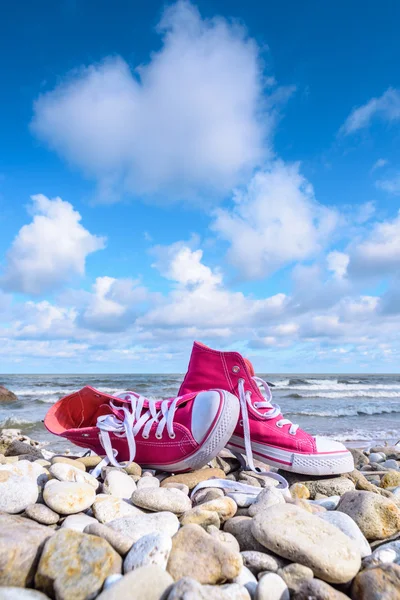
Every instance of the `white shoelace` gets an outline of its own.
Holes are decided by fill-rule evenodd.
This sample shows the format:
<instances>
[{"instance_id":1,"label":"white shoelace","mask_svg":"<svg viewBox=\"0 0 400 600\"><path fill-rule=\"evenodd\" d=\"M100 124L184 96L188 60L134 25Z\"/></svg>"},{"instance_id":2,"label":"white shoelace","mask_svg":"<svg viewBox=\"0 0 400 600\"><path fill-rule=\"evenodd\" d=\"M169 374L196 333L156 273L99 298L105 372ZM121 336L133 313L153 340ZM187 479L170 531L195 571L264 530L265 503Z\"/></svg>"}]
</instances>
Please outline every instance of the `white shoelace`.
<instances>
[{"instance_id":1,"label":"white shoelace","mask_svg":"<svg viewBox=\"0 0 400 600\"><path fill-rule=\"evenodd\" d=\"M272 393L266 381L261 378L255 376L251 378L258 384L263 386L266 397L266 401L251 403L252 391L245 391L244 386L245 380L240 379L238 383L239 399L241 410L244 435L245 452L248 466L250 470L260 475L267 476L279 482L277 488L282 492L284 496L290 498L291 495L288 489L288 483L285 478L276 473L268 471L262 471L254 466L248 411L248 405L252 406L262 418L268 420L276 418L281 412L279 405L271 403ZM203 481L196 486L192 492L192 498L198 490L208 487L215 487L227 490L229 496L235 499L235 495L240 495L244 494L251 497L255 500L262 489L237 481L233 481L221 479ZM300 425L294 424L288 419L282 418L275 424L279 427L290 424L289 433L295 435ZM262 413L257 410L263 408L270 409ZM240 458L239 454L235 453Z\"/></svg>"},{"instance_id":2,"label":"white shoelace","mask_svg":"<svg viewBox=\"0 0 400 600\"><path fill-rule=\"evenodd\" d=\"M163 400L158 410L156 406L156 400L149 399L142 396L137 396L129 391L119 397L130 402L130 407L122 406L117 406L111 401L110 407L117 411L123 411L125 417L121 420L115 413L98 417L97 426L100 431L99 435L100 441L107 455L92 472L95 477L99 475L103 466L111 463L115 467L122 468L128 465L135 459L136 451L136 444L135 437L141 432L142 438L147 439L153 424L158 423L155 435L157 439L161 439L166 426L168 434L171 439L175 437L173 422L179 397L172 400ZM116 461L117 451L112 446L110 432L119 437L126 437L129 450L129 460L124 464ZM148 410L142 414L143 408L146 402Z\"/></svg>"},{"instance_id":3,"label":"white shoelace","mask_svg":"<svg viewBox=\"0 0 400 600\"><path fill-rule=\"evenodd\" d=\"M238 383L239 399L241 408L245 448L248 464L251 470L256 471L253 460L253 455L251 445L251 438L248 411L248 405L252 406L263 419L268 420L276 418L281 412L279 405L271 403L272 393L266 381L259 377L255 376L251 378L257 383L263 386L266 396L266 401L251 403L252 391L245 391L244 387L245 379L240 379ZM285 425L290 425L289 432L291 435L295 435L300 425L294 424L289 419L281 418L276 424L277 427L282 427ZM262 413L256 409L265 408L270 410Z\"/></svg>"}]
</instances>

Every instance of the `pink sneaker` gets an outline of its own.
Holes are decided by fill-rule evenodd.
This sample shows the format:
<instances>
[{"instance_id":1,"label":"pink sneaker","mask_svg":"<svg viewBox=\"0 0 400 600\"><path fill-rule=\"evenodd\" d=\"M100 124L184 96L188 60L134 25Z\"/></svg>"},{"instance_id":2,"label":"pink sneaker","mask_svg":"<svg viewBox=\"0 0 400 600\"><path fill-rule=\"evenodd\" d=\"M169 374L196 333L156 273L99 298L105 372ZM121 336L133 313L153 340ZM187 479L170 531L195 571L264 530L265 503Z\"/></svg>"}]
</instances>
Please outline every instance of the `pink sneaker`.
<instances>
[{"instance_id":1,"label":"pink sneaker","mask_svg":"<svg viewBox=\"0 0 400 600\"><path fill-rule=\"evenodd\" d=\"M212 389L208 391L191 392L180 397L157 401L145 398L134 392L127 392L118 397L108 395L88 386L60 400L48 411L44 423L49 431L66 438L75 444L92 450L100 455L107 454L107 461L116 466L122 466L116 459L130 462L134 460L142 466L174 472L200 468L216 456L229 440L237 423L240 408L236 397L226 391Z\"/></svg>"},{"instance_id":2,"label":"pink sneaker","mask_svg":"<svg viewBox=\"0 0 400 600\"><path fill-rule=\"evenodd\" d=\"M236 352L221 352L213 350L195 341L193 348L187 373L179 391L182 394L215 387L225 389L238 397L240 402L241 414L235 430L228 444L230 450L242 453L246 453L250 467L253 468L252 453L260 460L275 467L298 473L313 475L322 475L339 474L352 471L354 467L352 455L343 444L324 437L313 437L282 416L279 406L271 403L272 394L266 382L255 376L251 363ZM263 396L257 384L264 386L266 397Z\"/></svg>"}]
</instances>

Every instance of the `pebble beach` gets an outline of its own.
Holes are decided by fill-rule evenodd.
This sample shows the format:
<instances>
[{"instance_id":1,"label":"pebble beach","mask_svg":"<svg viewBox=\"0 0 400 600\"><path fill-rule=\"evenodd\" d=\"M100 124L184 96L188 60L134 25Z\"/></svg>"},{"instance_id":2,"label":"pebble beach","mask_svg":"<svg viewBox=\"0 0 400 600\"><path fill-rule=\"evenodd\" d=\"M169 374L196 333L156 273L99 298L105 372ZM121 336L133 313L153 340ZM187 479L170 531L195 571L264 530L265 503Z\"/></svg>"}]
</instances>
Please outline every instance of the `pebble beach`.
<instances>
[{"instance_id":1,"label":"pebble beach","mask_svg":"<svg viewBox=\"0 0 400 600\"><path fill-rule=\"evenodd\" d=\"M178 475L143 469L134 462L122 469L105 466L97 479L90 473L102 458L73 451L60 453L31 439L16 429L3 429L0 438L0 600L93 600L251 600L395 600L400 597L400 444L352 450L356 469L349 474L332 477L313 477L281 472L288 480L290 494L283 494L276 486L277 482L266 475L249 471L229 450L224 450L203 469ZM243 482L255 488L253 494L237 493L211 487L214 478ZM206 481L211 483L193 494L196 484Z\"/></svg>"}]
</instances>

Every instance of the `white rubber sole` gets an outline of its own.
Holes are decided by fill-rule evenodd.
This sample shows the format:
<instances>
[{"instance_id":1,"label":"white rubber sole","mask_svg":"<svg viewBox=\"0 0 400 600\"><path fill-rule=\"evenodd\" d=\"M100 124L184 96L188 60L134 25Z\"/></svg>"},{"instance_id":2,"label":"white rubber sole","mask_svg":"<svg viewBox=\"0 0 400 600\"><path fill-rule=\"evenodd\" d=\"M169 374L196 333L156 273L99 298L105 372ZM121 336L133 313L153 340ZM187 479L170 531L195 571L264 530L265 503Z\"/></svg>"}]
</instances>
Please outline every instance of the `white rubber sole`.
<instances>
[{"instance_id":1,"label":"white rubber sole","mask_svg":"<svg viewBox=\"0 0 400 600\"><path fill-rule=\"evenodd\" d=\"M252 442L252 448L255 458L272 466L283 470L306 475L336 475L351 472L354 468L354 461L351 453L347 450L330 453L307 454L291 452L255 442ZM237 452L245 452L244 442L243 439L233 435L226 447Z\"/></svg>"},{"instance_id":2,"label":"white rubber sole","mask_svg":"<svg viewBox=\"0 0 400 600\"><path fill-rule=\"evenodd\" d=\"M214 426L201 446L196 452L184 460L171 464L146 465L146 467L171 472L200 469L216 456L227 444L230 439L239 419L240 407L238 400L235 396L224 390L218 390L223 396L224 400L222 410Z\"/></svg>"}]
</instances>

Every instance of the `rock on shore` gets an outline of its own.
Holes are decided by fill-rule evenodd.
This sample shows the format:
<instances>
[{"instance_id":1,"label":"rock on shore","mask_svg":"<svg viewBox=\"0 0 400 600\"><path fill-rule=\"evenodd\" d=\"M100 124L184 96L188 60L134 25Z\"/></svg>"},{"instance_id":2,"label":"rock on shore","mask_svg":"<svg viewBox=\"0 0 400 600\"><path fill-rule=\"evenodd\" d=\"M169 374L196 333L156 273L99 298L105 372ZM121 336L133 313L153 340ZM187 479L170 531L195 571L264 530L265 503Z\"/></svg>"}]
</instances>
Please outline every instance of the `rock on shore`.
<instances>
[{"instance_id":1,"label":"rock on shore","mask_svg":"<svg viewBox=\"0 0 400 600\"><path fill-rule=\"evenodd\" d=\"M97 479L90 472L101 460L96 456L55 456L18 432L3 431L0 435L0 583L0 600L96 600L281 600L393 600L400 589L400 498L395 473L400 472L400 447L380 447L375 453L353 452L359 469L342 476L324 478L289 474L292 498L284 496L267 477L244 469L237 458L225 450L207 466L191 473L174 475L142 469L135 462L122 469L107 467ZM256 489L256 496L226 492L212 487L212 478L244 482ZM211 486L199 490L193 498L189 492L197 483L209 481Z\"/></svg>"}]
</instances>

